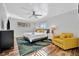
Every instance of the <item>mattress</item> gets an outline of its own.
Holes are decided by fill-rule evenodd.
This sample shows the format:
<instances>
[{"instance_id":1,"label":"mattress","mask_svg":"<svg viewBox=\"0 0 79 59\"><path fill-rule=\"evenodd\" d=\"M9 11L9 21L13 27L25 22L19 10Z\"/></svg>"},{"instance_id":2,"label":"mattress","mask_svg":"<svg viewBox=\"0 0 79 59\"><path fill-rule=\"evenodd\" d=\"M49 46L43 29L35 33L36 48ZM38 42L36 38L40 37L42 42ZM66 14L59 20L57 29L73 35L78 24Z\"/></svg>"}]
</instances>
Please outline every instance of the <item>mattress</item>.
<instances>
[{"instance_id":1,"label":"mattress","mask_svg":"<svg viewBox=\"0 0 79 59\"><path fill-rule=\"evenodd\" d=\"M24 33L23 36L29 39L30 43L31 42L41 39L39 38L43 38L47 37L47 34L45 33L38 33L34 32L36 33Z\"/></svg>"}]
</instances>

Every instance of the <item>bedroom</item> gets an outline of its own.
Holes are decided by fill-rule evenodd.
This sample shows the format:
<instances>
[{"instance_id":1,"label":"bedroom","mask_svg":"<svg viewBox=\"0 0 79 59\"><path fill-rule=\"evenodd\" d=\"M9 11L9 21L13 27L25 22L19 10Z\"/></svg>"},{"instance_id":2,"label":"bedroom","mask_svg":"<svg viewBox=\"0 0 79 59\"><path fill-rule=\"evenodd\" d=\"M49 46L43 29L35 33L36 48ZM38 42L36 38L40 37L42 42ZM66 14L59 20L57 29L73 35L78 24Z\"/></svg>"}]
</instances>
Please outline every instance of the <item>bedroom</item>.
<instances>
[{"instance_id":1,"label":"bedroom","mask_svg":"<svg viewBox=\"0 0 79 59\"><path fill-rule=\"evenodd\" d=\"M76 3L0 3L0 26L1 24L0 28L1 32L3 32L7 31L6 35L5 33L5 37L12 38L7 35L7 34L8 33L10 32L13 38L14 35L14 48L3 51L3 52L1 51L0 55L13 55L17 56L17 55L21 56L19 55L25 56L30 55L31 57L31 55L35 56L39 55L38 56L44 55L42 56L52 56L57 55L55 56L61 55L59 56L64 55L79 55L77 52L79 52L78 49L79 48L76 48L78 44L77 45L78 40L74 40L79 37L79 32L78 34L79 27L78 29L79 24L78 21L79 23L78 16L78 4ZM57 40L54 35L60 35L62 38L61 34L64 33L68 35L70 36L68 37L72 37L72 40L68 40L68 43L71 43L71 45L67 47L67 46L65 47L61 47L61 45L56 42L55 40ZM67 52L61 49L61 48L65 49L69 49L71 50L67 50ZM62 44L63 43L65 43L65 41L62 42L58 41L59 42ZM11 40L10 45L12 42ZM8 53L5 52L9 51L8 52ZM72 45L73 42L73 47ZM75 49L70 49L73 48ZM55 51L57 52L52 52ZM54 39L54 43L53 41ZM75 43L76 41L76 45ZM73 50L73 54L72 52ZM65 45L62 45L63 46Z\"/></svg>"}]
</instances>

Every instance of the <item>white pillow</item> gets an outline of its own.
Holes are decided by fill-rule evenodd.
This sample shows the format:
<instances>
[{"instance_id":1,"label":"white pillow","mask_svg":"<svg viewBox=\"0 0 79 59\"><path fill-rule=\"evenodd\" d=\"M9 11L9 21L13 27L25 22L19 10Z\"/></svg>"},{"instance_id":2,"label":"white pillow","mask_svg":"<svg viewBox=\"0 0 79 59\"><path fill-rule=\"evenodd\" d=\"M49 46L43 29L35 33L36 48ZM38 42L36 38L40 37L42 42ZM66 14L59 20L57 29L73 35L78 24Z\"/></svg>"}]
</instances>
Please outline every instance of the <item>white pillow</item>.
<instances>
[{"instance_id":1,"label":"white pillow","mask_svg":"<svg viewBox=\"0 0 79 59\"><path fill-rule=\"evenodd\" d=\"M36 32L33 34L38 35L42 35L47 33L40 33Z\"/></svg>"}]
</instances>

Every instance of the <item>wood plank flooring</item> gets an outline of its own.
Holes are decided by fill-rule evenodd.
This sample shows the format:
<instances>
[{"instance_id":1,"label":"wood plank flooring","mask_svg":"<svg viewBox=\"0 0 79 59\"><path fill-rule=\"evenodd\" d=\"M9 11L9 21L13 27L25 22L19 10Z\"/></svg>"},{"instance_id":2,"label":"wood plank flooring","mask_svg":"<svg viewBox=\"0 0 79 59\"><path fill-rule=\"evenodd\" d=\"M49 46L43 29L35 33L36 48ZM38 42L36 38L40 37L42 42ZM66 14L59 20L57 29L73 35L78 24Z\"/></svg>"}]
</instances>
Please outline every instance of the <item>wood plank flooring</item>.
<instances>
[{"instance_id":1,"label":"wood plank flooring","mask_svg":"<svg viewBox=\"0 0 79 59\"><path fill-rule=\"evenodd\" d=\"M18 47L16 40L16 37L14 40L14 49L12 49L12 48L4 51L0 53L0 56L19 56L19 52Z\"/></svg>"},{"instance_id":2,"label":"wood plank flooring","mask_svg":"<svg viewBox=\"0 0 79 59\"><path fill-rule=\"evenodd\" d=\"M79 56L79 48L76 48L64 51L64 50L55 45L51 43L51 44L47 46L42 48L42 49L39 50L34 52L27 55L25 56ZM10 49L5 51L2 53L0 53L0 56L20 56L19 53L18 46L16 42L16 40L14 40L15 44L14 42L14 49Z\"/></svg>"},{"instance_id":3,"label":"wood plank flooring","mask_svg":"<svg viewBox=\"0 0 79 59\"><path fill-rule=\"evenodd\" d=\"M28 55L31 56L79 56L79 48L76 48L64 51L64 50L53 44L51 44L48 46L43 48L38 51L34 52Z\"/></svg>"}]
</instances>

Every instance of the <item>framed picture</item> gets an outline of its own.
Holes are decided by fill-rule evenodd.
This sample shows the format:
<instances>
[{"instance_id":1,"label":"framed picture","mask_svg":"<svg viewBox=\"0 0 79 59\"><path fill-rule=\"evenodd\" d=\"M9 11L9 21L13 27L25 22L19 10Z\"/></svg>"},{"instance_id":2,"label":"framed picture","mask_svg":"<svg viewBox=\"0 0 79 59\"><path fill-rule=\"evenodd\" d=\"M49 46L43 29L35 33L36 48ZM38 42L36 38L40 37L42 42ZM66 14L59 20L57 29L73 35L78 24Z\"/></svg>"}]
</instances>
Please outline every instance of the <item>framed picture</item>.
<instances>
[{"instance_id":1,"label":"framed picture","mask_svg":"<svg viewBox=\"0 0 79 59\"><path fill-rule=\"evenodd\" d=\"M30 23L21 22L17 22L17 25L20 27L30 27Z\"/></svg>"}]
</instances>

